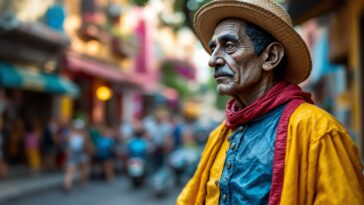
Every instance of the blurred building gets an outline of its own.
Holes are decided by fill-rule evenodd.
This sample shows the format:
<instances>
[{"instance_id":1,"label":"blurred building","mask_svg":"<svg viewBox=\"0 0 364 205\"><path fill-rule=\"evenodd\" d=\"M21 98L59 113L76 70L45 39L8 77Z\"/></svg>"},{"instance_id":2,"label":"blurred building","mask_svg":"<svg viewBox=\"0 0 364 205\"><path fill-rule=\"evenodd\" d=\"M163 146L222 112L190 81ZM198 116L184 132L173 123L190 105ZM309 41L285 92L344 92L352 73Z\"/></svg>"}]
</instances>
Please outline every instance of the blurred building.
<instances>
[{"instance_id":1,"label":"blurred building","mask_svg":"<svg viewBox=\"0 0 364 205\"><path fill-rule=\"evenodd\" d=\"M313 91L315 99L318 105L335 115L348 130L360 149L362 158L364 159L364 116L363 105L364 93L362 80L364 71L364 0L321 0L317 1L311 0L305 1L291 0L286 2L288 10L295 24L300 26L300 30L311 51L313 58L313 70L309 80L303 84L305 88Z\"/></svg>"},{"instance_id":2,"label":"blurred building","mask_svg":"<svg viewBox=\"0 0 364 205\"><path fill-rule=\"evenodd\" d=\"M71 39L71 45L67 51L63 55L62 67L64 68L62 72L69 77L80 86L81 92L81 97L74 102L72 107L67 107L69 113L84 116L89 119L91 123L102 123L113 124L118 122L123 119L130 119L134 117L140 117L147 105L144 100L145 95L155 90L157 79L152 57L151 48L154 44L149 34L153 24L148 24L144 9L138 8L131 8L123 1L65 0L64 5L68 13L65 22L65 30ZM131 21L125 22L126 17L131 14L135 17ZM124 27L128 27L129 33L123 32Z\"/></svg>"},{"instance_id":3,"label":"blurred building","mask_svg":"<svg viewBox=\"0 0 364 205\"><path fill-rule=\"evenodd\" d=\"M24 157L22 152L23 146L24 135L28 126L32 125L40 133L44 125L51 117L59 115L61 110L60 103L62 96L67 96L72 99L77 98L80 93L77 85L61 74L61 68L59 62L62 51L70 45L70 38L62 31L62 26L65 14L63 8L56 3L53 4L48 2L42 5L24 1L1 1L0 6L0 83L1 102L0 117L2 124L1 129L4 133L5 148L5 153L8 159L12 162L22 162ZM52 16L58 16L54 19Z\"/></svg>"},{"instance_id":4,"label":"blurred building","mask_svg":"<svg viewBox=\"0 0 364 205\"><path fill-rule=\"evenodd\" d=\"M5 150L7 158L10 162L24 161L24 144L25 128L28 121L37 125L39 133L50 118L59 118L65 123L74 117L81 117L92 123L104 123L110 125L116 125L121 120L139 117L153 106L154 100L149 100L150 93L156 92L158 73L152 48L155 44L151 38L152 30L157 26L152 22L156 19L148 17L146 9L129 6L127 1L117 0L113 1L75 0L37 0L15 1L7 0L0 3L0 128L5 134L5 146L10 150ZM128 15L133 15L132 19L126 19ZM124 27L129 32L124 32Z\"/></svg>"},{"instance_id":5,"label":"blurred building","mask_svg":"<svg viewBox=\"0 0 364 205\"><path fill-rule=\"evenodd\" d=\"M19 1L5 0L0 3L0 127L6 135L5 147L10 147L6 154L11 162L24 161L24 149L25 124L30 121L36 123L40 131L51 118L56 118L65 123L75 117L80 117L92 124L116 125L122 120L129 120L150 114L159 106L168 106L178 112L185 101L191 100L200 104L205 104L203 98L190 99L199 94L199 90L196 62L203 63L203 69L208 70L206 60L201 60L201 54L196 55L196 50L204 52L192 31L182 25L186 19L181 13L173 11L174 1L151 1L143 7L133 6L129 0L25 0ZM205 105L206 113L210 113L208 107Z\"/></svg>"}]
</instances>

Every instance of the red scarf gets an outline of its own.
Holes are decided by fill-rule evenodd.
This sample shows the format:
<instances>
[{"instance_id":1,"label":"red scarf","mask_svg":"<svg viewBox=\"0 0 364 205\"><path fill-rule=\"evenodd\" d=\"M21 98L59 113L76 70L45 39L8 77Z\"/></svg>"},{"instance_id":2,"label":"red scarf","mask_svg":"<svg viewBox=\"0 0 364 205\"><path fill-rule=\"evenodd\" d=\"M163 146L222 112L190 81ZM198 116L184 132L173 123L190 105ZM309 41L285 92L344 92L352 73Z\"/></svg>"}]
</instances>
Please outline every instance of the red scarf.
<instances>
[{"instance_id":1,"label":"red scarf","mask_svg":"<svg viewBox=\"0 0 364 205\"><path fill-rule=\"evenodd\" d=\"M234 111L235 105L235 100L231 99L227 104L226 109L226 114L227 118L226 122L226 126L230 128L235 128L242 124L243 124L263 115L279 106L287 103L294 99L301 99L309 103L313 103L310 93L303 92L301 88L297 85L291 84L284 82L280 82L273 86L267 93L260 97L251 104L242 109L238 111Z\"/></svg>"}]
</instances>

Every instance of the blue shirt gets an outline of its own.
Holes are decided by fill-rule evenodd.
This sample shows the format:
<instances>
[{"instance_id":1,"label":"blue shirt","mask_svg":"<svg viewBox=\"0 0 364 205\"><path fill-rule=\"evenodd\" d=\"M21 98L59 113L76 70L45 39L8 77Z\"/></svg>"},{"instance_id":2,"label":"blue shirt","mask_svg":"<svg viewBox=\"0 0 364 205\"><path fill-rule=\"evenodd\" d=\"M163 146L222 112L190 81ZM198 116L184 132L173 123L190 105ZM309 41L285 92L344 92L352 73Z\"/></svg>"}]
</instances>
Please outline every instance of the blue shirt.
<instances>
[{"instance_id":1,"label":"blue shirt","mask_svg":"<svg viewBox=\"0 0 364 205\"><path fill-rule=\"evenodd\" d=\"M277 127L282 113L285 106L283 105L268 113L263 116L241 126L234 132L230 139L230 146L228 150L223 170L219 184L220 190L220 205L253 205L268 204L269 194L271 186L273 165L274 147Z\"/></svg>"},{"instance_id":2,"label":"blue shirt","mask_svg":"<svg viewBox=\"0 0 364 205\"><path fill-rule=\"evenodd\" d=\"M129 141L127 147L128 145L128 154L130 158L136 157L146 159L147 155L147 153L148 145L146 140L142 138L134 138Z\"/></svg>"}]
</instances>

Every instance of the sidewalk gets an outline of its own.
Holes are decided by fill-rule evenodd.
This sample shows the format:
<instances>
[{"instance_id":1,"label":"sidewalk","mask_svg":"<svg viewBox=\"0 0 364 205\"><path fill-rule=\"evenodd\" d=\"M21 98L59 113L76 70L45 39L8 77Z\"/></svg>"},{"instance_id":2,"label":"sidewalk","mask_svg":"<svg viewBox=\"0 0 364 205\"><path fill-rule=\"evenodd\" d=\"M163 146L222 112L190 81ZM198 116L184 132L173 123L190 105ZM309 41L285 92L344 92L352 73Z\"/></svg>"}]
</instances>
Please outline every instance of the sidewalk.
<instances>
[{"instance_id":1,"label":"sidewalk","mask_svg":"<svg viewBox=\"0 0 364 205\"><path fill-rule=\"evenodd\" d=\"M57 187L60 187L63 181L63 173L56 173L54 174L43 175L28 177L24 177L26 176L21 177L13 178L2 180L0 180L0 204L9 200L21 197L27 195Z\"/></svg>"}]
</instances>

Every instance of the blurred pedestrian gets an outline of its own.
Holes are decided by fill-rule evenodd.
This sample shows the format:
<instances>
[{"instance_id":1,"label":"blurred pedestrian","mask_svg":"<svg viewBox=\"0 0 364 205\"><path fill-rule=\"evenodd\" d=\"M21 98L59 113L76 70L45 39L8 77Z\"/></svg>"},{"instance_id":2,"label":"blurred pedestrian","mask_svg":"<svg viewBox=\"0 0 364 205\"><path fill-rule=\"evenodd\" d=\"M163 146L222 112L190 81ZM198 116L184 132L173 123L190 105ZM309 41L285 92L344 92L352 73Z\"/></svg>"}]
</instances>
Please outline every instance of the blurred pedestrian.
<instances>
[{"instance_id":1,"label":"blurred pedestrian","mask_svg":"<svg viewBox=\"0 0 364 205\"><path fill-rule=\"evenodd\" d=\"M138 123L134 128L134 132L132 136L129 140L127 144L128 157L127 170L128 175L134 187L137 187L142 185L147 174L148 165L148 140L147 142L145 131L143 127Z\"/></svg>"},{"instance_id":2,"label":"blurred pedestrian","mask_svg":"<svg viewBox=\"0 0 364 205\"><path fill-rule=\"evenodd\" d=\"M8 173L8 169L7 164L5 161L4 157L3 146L4 138L3 136L2 121L0 117L0 178L4 178L7 177Z\"/></svg>"},{"instance_id":3,"label":"blurred pedestrian","mask_svg":"<svg viewBox=\"0 0 364 205\"><path fill-rule=\"evenodd\" d=\"M172 146L171 150L175 150L182 146L183 142L183 129L185 125L184 121L181 116L177 115L176 114L173 118L173 126L171 142Z\"/></svg>"},{"instance_id":4,"label":"blurred pedestrian","mask_svg":"<svg viewBox=\"0 0 364 205\"><path fill-rule=\"evenodd\" d=\"M127 142L133 135L133 123L129 122L131 121L125 120L119 125L119 134L121 138L122 141L123 139L123 142Z\"/></svg>"},{"instance_id":5,"label":"blurred pedestrian","mask_svg":"<svg viewBox=\"0 0 364 205\"><path fill-rule=\"evenodd\" d=\"M169 114L166 110L162 109L158 109L155 113L154 117L149 116L144 119L144 127L147 132L147 135L149 135L153 146L153 160L154 170L156 170L160 168L164 165L165 159L167 152L167 145L171 140L167 138L172 138L172 125L168 120L168 114Z\"/></svg>"},{"instance_id":6,"label":"blurred pedestrian","mask_svg":"<svg viewBox=\"0 0 364 205\"><path fill-rule=\"evenodd\" d=\"M115 152L117 160L118 166L122 171L126 171L128 158L128 150L127 145L128 141L132 139L133 137L135 128L141 126L141 121L136 118L132 120L123 120L119 126L119 135L117 136L116 143L116 147Z\"/></svg>"},{"instance_id":7,"label":"blurred pedestrian","mask_svg":"<svg viewBox=\"0 0 364 205\"><path fill-rule=\"evenodd\" d=\"M113 182L115 178L114 167L114 154L115 142L114 137L115 133L114 132L111 128L107 127L106 127L102 129L102 131L100 137L96 139L96 160L101 163L102 169L108 182Z\"/></svg>"},{"instance_id":8,"label":"blurred pedestrian","mask_svg":"<svg viewBox=\"0 0 364 205\"><path fill-rule=\"evenodd\" d=\"M25 138L24 140L25 132L25 127L24 120L21 118L17 118L13 121L11 121L7 123L7 127L9 135L7 140L7 144L6 149L7 149L8 157L9 162L15 163L19 162L23 162L24 158L23 160L24 155L23 154L24 146Z\"/></svg>"},{"instance_id":9,"label":"blurred pedestrian","mask_svg":"<svg viewBox=\"0 0 364 205\"><path fill-rule=\"evenodd\" d=\"M57 152L56 141L56 135L58 130L58 126L56 121L53 117L52 119L51 117L44 127L42 134L41 141L41 147L43 162L43 168L45 172L53 171L55 168L55 160Z\"/></svg>"},{"instance_id":10,"label":"blurred pedestrian","mask_svg":"<svg viewBox=\"0 0 364 205\"><path fill-rule=\"evenodd\" d=\"M147 137L144 128L139 126L140 127L136 127L134 133L127 143L128 156L129 160L131 158L140 158L144 160L147 160L148 151L149 149Z\"/></svg>"},{"instance_id":11,"label":"blurred pedestrian","mask_svg":"<svg viewBox=\"0 0 364 205\"><path fill-rule=\"evenodd\" d=\"M66 157L67 161L64 182L64 190L69 192L72 188L73 181L77 171L79 171L80 183L82 185L86 184L87 178L87 172L89 157L87 153L87 149L89 142L89 140L85 130L85 123L82 119L75 119L72 123L70 128L67 134L67 138L66 140L67 144L66 149Z\"/></svg>"},{"instance_id":12,"label":"blurred pedestrian","mask_svg":"<svg viewBox=\"0 0 364 205\"><path fill-rule=\"evenodd\" d=\"M64 169L66 164L66 152L68 145L67 141L68 137L68 132L70 128L70 124L68 119L64 118L60 118L57 122L57 128L56 132L54 136L54 141L56 149L55 164L57 168L59 168Z\"/></svg>"},{"instance_id":13,"label":"blurred pedestrian","mask_svg":"<svg viewBox=\"0 0 364 205\"><path fill-rule=\"evenodd\" d=\"M27 122L26 126L25 141L25 146L26 154L28 162L29 170L31 175L36 175L40 173L41 165L40 143L40 135L35 126L32 119L32 121Z\"/></svg>"}]
</instances>

